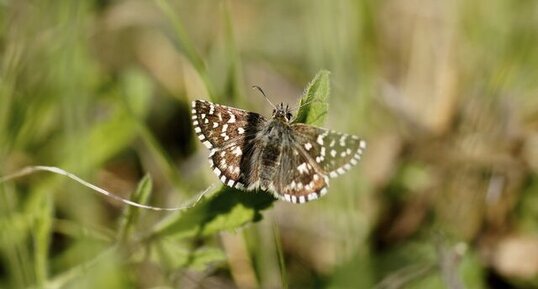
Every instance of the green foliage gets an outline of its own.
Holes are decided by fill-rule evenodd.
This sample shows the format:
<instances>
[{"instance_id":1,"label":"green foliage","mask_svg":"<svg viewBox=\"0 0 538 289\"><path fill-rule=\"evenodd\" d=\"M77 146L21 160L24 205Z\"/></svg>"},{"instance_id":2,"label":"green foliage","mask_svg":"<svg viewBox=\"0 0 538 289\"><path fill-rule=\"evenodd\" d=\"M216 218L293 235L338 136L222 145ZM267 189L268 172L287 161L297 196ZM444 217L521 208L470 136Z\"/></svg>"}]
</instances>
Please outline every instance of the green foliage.
<instances>
[{"instance_id":1,"label":"green foliage","mask_svg":"<svg viewBox=\"0 0 538 289\"><path fill-rule=\"evenodd\" d=\"M300 99L300 108L294 121L298 123L305 123L318 126L322 125L326 117L328 110L328 99L330 91L330 80L329 78L330 72L326 70L323 70L319 72L309 84L305 90L304 96Z\"/></svg>"},{"instance_id":2,"label":"green foliage","mask_svg":"<svg viewBox=\"0 0 538 289\"><path fill-rule=\"evenodd\" d=\"M140 208L135 207L131 206L127 206L124 210L123 217L122 217L118 232L118 236L117 238L119 243L125 243L128 239L138 220L140 213ZM150 196L152 189L153 184L150 175L145 175L143 179L140 181L136 190L131 197L131 201L141 204L146 204Z\"/></svg>"},{"instance_id":3,"label":"green foliage","mask_svg":"<svg viewBox=\"0 0 538 289\"><path fill-rule=\"evenodd\" d=\"M202 200L193 207L173 215L162 221L155 229L152 235L157 236L165 236L172 235L176 237L200 237L210 235L223 230L231 230L240 228L247 224L261 220L262 216L261 211L268 208L272 205L274 198L269 194L261 192L256 193L240 191L223 185L215 194L207 199Z\"/></svg>"},{"instance_id":4,"label":"green foliage","mask_svg":"<svg viewBox=\"0 0 538 289\"><path fill-rule=\"evenodd\" d=\"M0 175L7 175L23 167L35 165L57 166L125 198L154 206L170 207L186 204L186 209L173 213L138 209L101 196L65 177L42 172L0 184L0 288L221 288L450 288L447 275L458 276L466 288L491 288L489 275L516 288L536 288L536 276L517 276L528 269L511 250L532 256L538 225L538 174L537 127L538 32L537 1L478 0L466 1L422 1L417 9L410 9L400 1L347 0L343 1L253 1L175 0L2 1L0 11ZM363 161L341 178L331 180L328 197L300 206L277 201L267 192L242 192L221 185L193 204L186 201L212 183L218 183L204 160L207 154L193 134L190 116L190 102L198 98L255 111L267 109L244 92L255 83L287 102L293 101L307 82L295 121L359 135L369 143ZM443 255L436 251L430 231L446 227L469 242L466 254ZM328 92L332 91L330 122L323 124L328 115ZM446 268L440 265L450 255L457 261ZM479 253L487 252L488 258L478 258Z\"/></svg>"},{"instance_id":5,"label":"green foliage","mask_svg":"<svg viewBox=\"0 0 538 289\"><path fill-rule=\"evenodd\" d=\"M161 240L155 241L151 243L149 253L153 261L157 264L163 264L168 268L175 270L183 269L187 268L202 271L212 264L220 263L226 260L224 253L220 248L212 246L207 246L195 248L182 246L176 238L167 238Z\"/></svg>"}]
</instances>

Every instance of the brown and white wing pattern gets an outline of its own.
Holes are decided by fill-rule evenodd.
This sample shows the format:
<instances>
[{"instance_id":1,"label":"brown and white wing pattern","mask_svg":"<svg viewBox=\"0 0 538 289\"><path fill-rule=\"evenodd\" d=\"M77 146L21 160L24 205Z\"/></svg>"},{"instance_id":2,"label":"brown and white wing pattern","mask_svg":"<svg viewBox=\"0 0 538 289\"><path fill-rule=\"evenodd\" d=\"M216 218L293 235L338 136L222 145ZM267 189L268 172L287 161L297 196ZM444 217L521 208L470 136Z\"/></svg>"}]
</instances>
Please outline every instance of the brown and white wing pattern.
<instances>
[{"instance_id":1,"label":"brown and white wing pattern","mask_svg":"<svg viewBox=\"0 0 538 289\"><path fill-rule=\"evenodd\" d=\"M210 150L209 157L211 168L223 184L228 186L248 190L260 189L270 191L276 198L295 203L302 203L316 199L327 193L330 178L343 174L359 161L366 147L366 142L358 137L304 124L290 124L290 114L288 108L281 104L275 108L272 119L268 121L260 114L196 99L192 105L192 119L195 133L202 143Z\"/></svg>"},{"instance_id":2,"label":"brown and white wing pattern","mask_svg":"<svg viewBox=\"0 0 538 289\"><path fill-rule=\"evenodd\" d=\"M324 174L310 157L301 148L297 143L292 142L288 145L283 146L282 151L282 155L279 168L275 175L271 192L278 198L293 203L302 203L316 199L326 194L329 183L329 178Z\"/></svg>"},{"instance_id":3,"label":"brown and white wing pattern","mask_svg":"<svg viewBox=\"0 0 538 289\"><path fill-rule=\"evenodd\" d=\"M366 142L357 136L342 133L312 126L303 124L293 124L292 126L296 143L298 143L321 170L321 172L331 177L335 177L343 174L357 164L366 148Z\"/></svg>"},{"instance_id":4,"label":"brown and white wing pattern","mask_svg":"<svg viewBox=\"0 0 538 289\"><path fill-rule=\"evenodd\" d=\"M244 149L256 134L266 121L264 117L259 114L235 108L217 104L201 100L195 100L192 104L192 121L195 133L201 142L210 150L209 157L211 168L220 180L226 185L240 189L245 187L242 182L241 161L243 159Z\"/></svg>"}]
</instances>

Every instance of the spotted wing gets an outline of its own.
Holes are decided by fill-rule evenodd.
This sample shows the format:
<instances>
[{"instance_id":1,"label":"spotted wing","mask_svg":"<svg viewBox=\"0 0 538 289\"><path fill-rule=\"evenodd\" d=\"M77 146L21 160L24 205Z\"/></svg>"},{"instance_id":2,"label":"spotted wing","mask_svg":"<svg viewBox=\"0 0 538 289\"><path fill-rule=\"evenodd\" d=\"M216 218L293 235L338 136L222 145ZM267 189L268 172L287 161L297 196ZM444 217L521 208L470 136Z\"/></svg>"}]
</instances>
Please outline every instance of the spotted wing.
<instances>
[{"instance_id":1,"label":"spotted wing","mask_svg":"<svg viewBox=\"0 0 538 289\"><path fill-rule=\"evenodd\" d=\"M329 178L321 172L315 163L299 145L292 140L283 142L282 153L279 168L274 177L272 192L278 198L289 202L298 203L302 203L316 199L325 194L327 190Z\"/></svg>"},{"instance_id":2,"label":"spotted wing","mask_svg":"<svg viewBox=\"0 0 538 289\"><path fill-rule=\"evenodd\" d=\"M209 157L211 168L220 180L226 185L238 188L243 188L242 180L241 163L245 148L266 121L264 117L258 114L235 108L212 103L207 101L199 100L195 100L192 104L192 117L194 130L201 142L210 150Z\"/></svg>"},{"instance_id":3,"label":"spotted wing","mask_svg":"<svg viewBox=\"0 0 538 289\"><path fill-rule=\"evenodd\" d=\"M292 128L296 144L307 154L309 159L320 169L320 173L330 177L335 177L344 173L353 166L357 164L366 148L366 142L358 137L303 124L293 124Z\"/></svg>"}]
</instances>

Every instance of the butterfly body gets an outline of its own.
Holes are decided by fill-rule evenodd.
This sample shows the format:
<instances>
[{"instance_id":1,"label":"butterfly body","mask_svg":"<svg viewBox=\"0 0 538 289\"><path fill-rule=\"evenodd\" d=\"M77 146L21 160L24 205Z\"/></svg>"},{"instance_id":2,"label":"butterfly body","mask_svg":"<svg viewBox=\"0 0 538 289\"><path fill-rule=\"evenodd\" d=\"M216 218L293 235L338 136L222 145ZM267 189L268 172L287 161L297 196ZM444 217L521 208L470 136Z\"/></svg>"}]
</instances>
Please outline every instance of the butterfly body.
<instances>
[{"instance_id":1,"label":"butterfly body","mask_svg":"<svg viewBox=\"0 0 538 289\"><path fill-rule=\"evenodd\" d=\"M209 159L212 169L224 184L240 189L253 190L259 189L270 192L277 198L296 203L301 203L318 198L326 193L330 177L336 176L350 169L359 159L367 143L355 136L335 132L312 126L292 122L292 115L289 107L282 104L276 106L271 119L267 120L261 115L231 107L215 104L206 101L196 100L193 104L193 123L195 132L204 145L210 149Z\"/></svg>"},{"instance_id":2,"label":"butterfly body","mask_svg":"<svg viewBox=\"0 0 538 289\"><path fill-rule=\"evenodd\" d=\"M289 124L291 115L287 106L285 110L282 103L274 110L272 119L268 121L266 125L259 130L254 139L254 148L260 148L257 150L252 150L253 155L249 159L255 173L250 175L247 182L251 185L247 188L251 190L259 188L263 190L278 191L282 188L273 183L273 179L275 178L275 174L280 173L278 169L281 163L282 153L283 150L289 150L290 146L293 141L292 129Z\"/></svg>"}]
</instances>

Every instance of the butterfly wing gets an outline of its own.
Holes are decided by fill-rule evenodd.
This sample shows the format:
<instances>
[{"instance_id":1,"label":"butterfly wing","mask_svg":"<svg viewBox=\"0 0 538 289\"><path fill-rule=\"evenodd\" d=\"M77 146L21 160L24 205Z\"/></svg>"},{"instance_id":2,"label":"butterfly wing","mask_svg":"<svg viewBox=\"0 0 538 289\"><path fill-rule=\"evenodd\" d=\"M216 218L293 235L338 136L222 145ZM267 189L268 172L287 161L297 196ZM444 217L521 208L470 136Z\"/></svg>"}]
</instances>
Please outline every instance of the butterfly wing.
<instances>
[{"instance_id":1,"label":"butterfly wing","mask_svg":"<svg viewBox=\"0 0 538 289\"><path fill-rule=\"evenodd\" d=\"M235 108L212 103L207 101L199 100L195 100L192 104L192 119L195 132L202 143L210 150L209 159L212 169L219 179L225 184L231 187L244 188L244 178L242 174L242 167L245 162L245 148L252 147L251 143L256 134L266 121L264 117L259 114Z\"/></svg>"},{"instance_id":2,"label":"butterfly wing","mask_svg":"<svg viewBox=\"0 0 538 289\"><path fill-rule=\"evenodd\" d=\"M308 157L320 170L319 172L330 177L335 177L344 173L353 166L357 164L366 148L366 142L358 137L308 125L302 124L293 124L292 127L294 133L295 141L308 156Z\"/></svg>"},{"instance_id":3,"label":"butterfly wing","mask_svg":"<svg viewBox=\"0 0 538 289\"><path fill-rule=\"evenodd\" d=\"M302 203L316 199L325 194L326 194L328 185L328 177L320 171L319 167L315 163L292 138L290 141L283 141L283 143L279 167L274 177L272 190L269 190L278 198L289 202L298 203Z\"/></svg>"}]
</instances>

